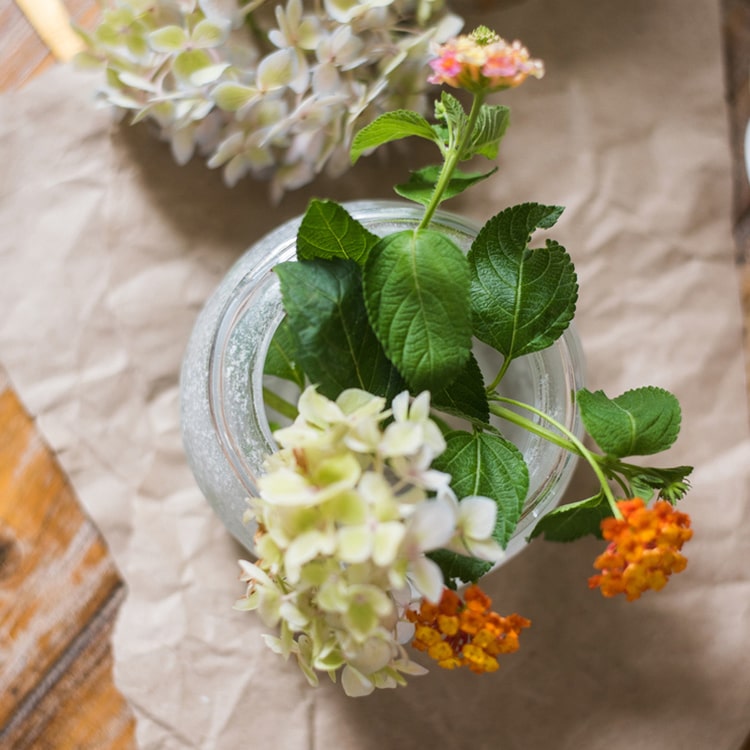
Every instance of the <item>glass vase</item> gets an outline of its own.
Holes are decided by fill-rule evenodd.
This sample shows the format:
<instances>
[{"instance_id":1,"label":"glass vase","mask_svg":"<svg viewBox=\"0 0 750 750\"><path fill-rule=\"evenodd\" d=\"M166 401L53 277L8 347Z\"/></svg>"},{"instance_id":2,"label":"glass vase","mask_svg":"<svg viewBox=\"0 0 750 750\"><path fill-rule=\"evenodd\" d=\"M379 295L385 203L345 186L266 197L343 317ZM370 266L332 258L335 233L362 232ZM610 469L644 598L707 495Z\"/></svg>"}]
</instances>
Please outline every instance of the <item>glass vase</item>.
<instances>
[{"instance_id":1,"label":"glass vase","mask_svg":"<svg viewBox=\"0 0 750 750\"><path fill-rule=\"evenodd\" d=\"M279 226L254 244L227 273L199 315L186 350L181 373L181 425L187 459L199 487L230 533L252 553L255 525L242 523L248 497L257 493L257 477L262 473L264 457L275 449L263 400L264 364L269 343L284 314L278 280L272 269L278 263L295 259L295 238L301 220L300 216ZM544 351L520 357L511 364L502 382L502 394L529 403L580 435L581 427L573 396L583 384L583 357L576 333L571 327L556 343ZM530 485L524 510L507 550L506 560L523 546L534 522L558 503L570 479L576 460L570 453L530 433L506 423L501 425L504 435L519 447L529 467ZM349 213L377 236L417 226L423 210L413 205L391 201L357 201L343 204ZM467 251L479 229L463 217L438 210L430 226L450 236L458 246ZM478 345L474 353L491 378L497 371L499 363L488 361L488 348Z\"/></svg>"}]
</instances>

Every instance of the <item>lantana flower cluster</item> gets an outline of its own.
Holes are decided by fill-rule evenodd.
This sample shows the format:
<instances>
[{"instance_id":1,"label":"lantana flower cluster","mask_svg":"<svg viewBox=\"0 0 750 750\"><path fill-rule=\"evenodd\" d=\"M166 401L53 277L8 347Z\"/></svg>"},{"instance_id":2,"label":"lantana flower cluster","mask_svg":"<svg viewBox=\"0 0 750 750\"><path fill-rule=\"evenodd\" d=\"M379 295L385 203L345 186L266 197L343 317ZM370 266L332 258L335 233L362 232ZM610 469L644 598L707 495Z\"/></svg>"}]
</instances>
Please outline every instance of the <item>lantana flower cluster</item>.
<instances>
[{"instance_id":1,"label":"lantana flower cluster","mask_svg":"<svg viewBox=\"0 0 750 750\"><path fill-rule=\"evenodd\" d=\"M518 41L508 42L484 26L480 26L470 34L458 36L439 46L436 51L436 57L429 62L434 74L428 80L436 84L443 84L473 92L491 92L518 86L530 76L541 78L544 74L544 67L541 60L531 58L528 49Z\"/></svg>"},{"instance_id":2,"label":"lantana flower cluster","mask_svg":"<svg viewBox=\"0 0 750 750\"><path fill-rule=\"evenodd\" d=\"M604 519L601 524L602 536L610 543L605 551L595 559L594 567L602 572L589 578L589 588L599 588L604 596L612 597L622 592L629 601L637 599L647 590L661 590L670 576L685 569L687 560L680 551L686 541L691 540L690 518L687 514L677 511L667 501L657 501L651 508L647 507L641 498L618 501L617 505L623 517L619 519L612 517Z\"/></svg>"},{"instance_id":3,"label":"lantana flower cluster","mask_svg":"<svg viewBox=\"0 0 750 750\"><path fill-rule=\"evenodd\" d=\"M222 169L225 182L231 186L245 175L272 179L272 193L277 199L286 191L306 184L325 168L334 176L349 168L348 150L353 130L387 109L408 108L423 112L426 108L424 74L431 43L443 42L461 29L462 19L443 10L443 0L287 0L282 3L258 0L243 3L229 0L104 0L101 22L91 34L80 30L89 50L77 58L82 65L105 67L105 79L98 95L101 101L133 115L134 122L148 120L157 127L162 138L169 141L177 163L186 164L197 150L207 158L209 167Z\"/></svg>"},{"instance_id":4,"label":"lantana flower cluster","mask_svg":"<svg viewBox=\"0 0 750 750\"><path fill-rule=\"evenodd\" d=\"M499 668L498 655L516 652L519 647L519 635L521 630L530 626L529 620L516 614L504 617L491 610L491 600L476 584L467 588L462 598L457 592L446 588L438 605L424 600L417 611L407 610L407 619L415 625L415 637L412 645L417 649L425 652L443 668L450 669L465 667L478 674L494 672Z\"/></svg>"},{"instance_id":5,"label":"lantana flower cluster","mask_svg":"<svg viewBox=\"0 0 750 750\"><path fill-rule=\"evenodd\" d=\"M339 668L344 691L356 696L405 683L404 674L421 674L425 669L411 661L403 645L414 631L406 613L413 599L440 602L445 584L440 567L426 555L436 549L447 549L494 562L502 558L502 548L492 539L498 506L489 498L471 497L458 501L449 486L450 475L431 469L432 460L446 448L443 436L429 415L429 394L425 392L412 401L406 391L395 397L389 410L384 399L356 389L346 390L333 402L309 386L299 398L299 415L293 424L273 433L281 449L267 458L267 471L259 481L259 496L251 499L248 517L257 521L256 549L259 559L256 563L242 562L243 578L248 584L246 596L235 605L240 609L257 611L267 626L279 629L279 636L266 636L267 645L287 658L293 654L311 684L318 684L318 673L325 672L335 679Z\"/></svg>"}]
</instances>

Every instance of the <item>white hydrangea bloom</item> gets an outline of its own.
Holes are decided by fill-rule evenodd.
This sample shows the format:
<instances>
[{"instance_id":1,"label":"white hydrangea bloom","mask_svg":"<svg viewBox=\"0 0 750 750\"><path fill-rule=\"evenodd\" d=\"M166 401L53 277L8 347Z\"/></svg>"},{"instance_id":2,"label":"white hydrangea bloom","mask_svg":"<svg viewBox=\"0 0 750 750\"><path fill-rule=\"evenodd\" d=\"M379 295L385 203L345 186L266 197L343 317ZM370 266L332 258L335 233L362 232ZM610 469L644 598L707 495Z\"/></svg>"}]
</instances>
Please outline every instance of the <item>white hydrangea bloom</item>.
<instances>
[{"instance_id":1,"label":"white hydrangea bloom","mask_svg":"<svg viewBox=\"0 0 750 750\"><path fill-rule=\"evenodd\" d=\"M481 496L469 496L462 499L459 503L449 488L443 496L453 507L456 515L456 531L452 540L445 546L461 554L476 557L496 563L504 557L504 550L492 536L495 529L497 514L497 505L492 499Z\"/></svg>"},{"instance_id":2,"label":"white hydrangea bloom","mask_svg":"<svg viewBox=\"0 0 750 750\"><path fill-rule=\"evenodd\" d=\"M341 23L349 23L359 17L366 15L373 9L391 5L394 0L324 0L324 6L328 14L337 21Z\"/></svg>"},{"instance_id":3,"label":"white hydrangea bloom","mask_svg":"<svg viewBox=\"0 0 750 750\"><path fill-rule=\"evenodd\" d=\"M97 98L133 115L133 121L152 120L171 144L176 159L183 164L197 151L206 156L210 167L222 169L226 183L232 185L246 175L271 179L271 192L276 198L311 181L323 169L335 176L349 167L348 150L354 131L384 111L406 106L426 113L427 62L430 42L442 43L460 31L462 20L444 10L442 0L249 0L106 0L100 23L92 33L81 32L89 49L79 57L82 65L103 64L106 74ZM269 102L284 103L285 113L274 120L282 123L271 138L252 112ZM214 120L210 129L199 127L208 116ZM245 137L231 139L240 131ZM227 159L230 138L232 153Z\"/></svg>"},{"instance_id":4,"label":"white hydrangea bloom","mask_svg":"<svg viewBox=\"0 0 750 750\"><path fill-rule=\"evenodd\" d=\"M279 637L267 637L268 646L286 657L294 655L310 683L316 685L320 671L334 676L340 669L343 689L353 697L406 683L404 675L422 673L422 668L412 663L402 645L413 630L403 613L415 595L438 602L444 585L441 569L426 553L448 547L487 559L496 560L497 545L491 539L495 524L494 501L473 497L459 504L448 486L450 476L443 474L426 483L430 461L445 448L445 441L431 418L428 392L411 400L407 391L395 397L389 410L384 399L357 389L344 390L334 402L310 387L300 395L297 420L274 434L281 449L267 458L265 474L259 479L259 496L251 499L249 514L258 522L257 563L242 562L242 579L248 583L246 596L237 603L237 609L257 610L266 625L279 628Z\"/></svg>"},{"instance_id":5,"label":"white hydrangea bloom","mask_svg":"<svg viewBox=\"0 0 750 750\"><path fill-rule=\"evenodd\" d=\"M301 0L288 0L286 9L280 5L276 6L275 11L278 29L273 29L267 34L270 42L281 49L286 48L296 48L309 51L314 50L320 44L322 36L322 21L312 14L305 14Z\"/></svg>"}]
</instances>

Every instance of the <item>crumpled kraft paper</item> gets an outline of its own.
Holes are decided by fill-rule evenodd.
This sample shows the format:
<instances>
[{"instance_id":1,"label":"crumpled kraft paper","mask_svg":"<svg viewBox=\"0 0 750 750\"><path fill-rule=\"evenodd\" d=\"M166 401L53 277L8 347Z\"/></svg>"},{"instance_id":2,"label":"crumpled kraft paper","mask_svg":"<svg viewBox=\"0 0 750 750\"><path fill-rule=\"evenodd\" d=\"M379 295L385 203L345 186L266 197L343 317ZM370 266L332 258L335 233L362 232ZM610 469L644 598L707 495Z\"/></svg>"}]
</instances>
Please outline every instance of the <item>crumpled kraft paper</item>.
<instances>
[{"instance_id":1,"label":"crumpled kraft paper","mask_svg":"<svg viewBox=\"0 0 750 750\"><path fill-rule=\"evenodd\" d=\"M269 204L265 185L247 181L231 191L197 159L182 169L144 127L117 126L91 103L93 80L64 67L48 72L21 92L0 97L0 360L69 474L82 503L102 530L130 589L115 634L116 681L138 714L138 741L143 749L342 748L561 750L735 750L750 731L750 519L748 515L748 414L740 344L741 320L730 230L730 178L717 3L704 0L617 3L575 0L559 4L532 0L475 10L467 25L486 22L508 38L521 38L547 65L547 76L501 98L512 107L512 124L502 148L499 175L447 206L482 222L508 204L531 200L568 206L553 236L570 249L582 283L577 323L588 358L588 385L614 394L648 383L671 389L684 405L683 434L663 462L696 464L692 491L681 507L692 514L696 538L685 548L691 564L662 591L632 603L605 599L585 586L602 543L592 539L565 546L537 541L487 580L497 610L520 613L534 621L517 654L506 657L496 675L477 676L434 669L405 688L351 701L333 684L310 689L293 663L285 664L262 645L257 618L230 609L242 590L235 560L243 554L205 504L184 461L178 425L178 372L185 343L202 304L233 261L259 236L302 210L312 194L341 199L390 196L390 185L435 156L420 147L362 160L345 178L290 195L279 207ZM592 490L591 477L581 468L568 497Z\"/></svg>"}]
</instances>

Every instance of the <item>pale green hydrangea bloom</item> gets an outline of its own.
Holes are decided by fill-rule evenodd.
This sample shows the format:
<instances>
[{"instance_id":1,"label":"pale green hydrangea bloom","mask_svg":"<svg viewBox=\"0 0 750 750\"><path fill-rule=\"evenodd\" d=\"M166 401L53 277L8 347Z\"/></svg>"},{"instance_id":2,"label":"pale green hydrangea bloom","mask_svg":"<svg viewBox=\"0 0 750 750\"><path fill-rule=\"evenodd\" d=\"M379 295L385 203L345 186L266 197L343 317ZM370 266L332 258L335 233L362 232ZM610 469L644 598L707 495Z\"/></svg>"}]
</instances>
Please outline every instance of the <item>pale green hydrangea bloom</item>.
<instances>
[{"instance_id":1,"label":"pale green hydrangea bloom","mask_svg":"<svg viewBox=\"0 0 750 750\"><path fill-rule=\"evenodd\" d=\"M270 179L273 197L307 183L324 169L335 176L349 167L348 150L354 130L384 111L401 108L426 111L426 69L430 43L442 43L460 31L462 20L444 10L444 0L253 0L244 4L235 0L103 0L102 20L91 34L79 29L89 49L77 59L82 66L103 66L106 74L98 95L100 101L132 114L134 121L151 120L171 146L175 160L184 165L197 151L205 156L210 167L222 169L226 184L233 185L245 175Z\"/></svg>"},{"instance_id":2,"label":"pale green hydrangea bloom","mask_svg":"<svg viewBox=\"0 0 750 750\"><path fill-rule=\"evenodd\" d=\"M279 635L265 638L269 647L286 657L294 655L309 681L316 685L321 671L335 679L340 669L343 688L350 695L365 695L376 688L402 685L406 674L420 674L425 670L410 660L403 644L412 635L403 611L415 597L438 602L444 585L441 569L425 553L444 547L495 562L503 552L492 538L497 507L492 499L473 497L458 502L449 486L450 475L430 469L431 462L446 448L443 436L431 417L428 392L411 399L406 391L395 398L389 410L384 399L356 389L346 390L333 402L310 387L301 394L295 423L274 433L280 449L266 459L266 472L259 481L259 497L250 499L248 515L258 523L257 563L242 561L242 579L248 583L246 596L235 605L241 610L256 610L266 625L278 629Z\"/></svg>"}]
</instances>

